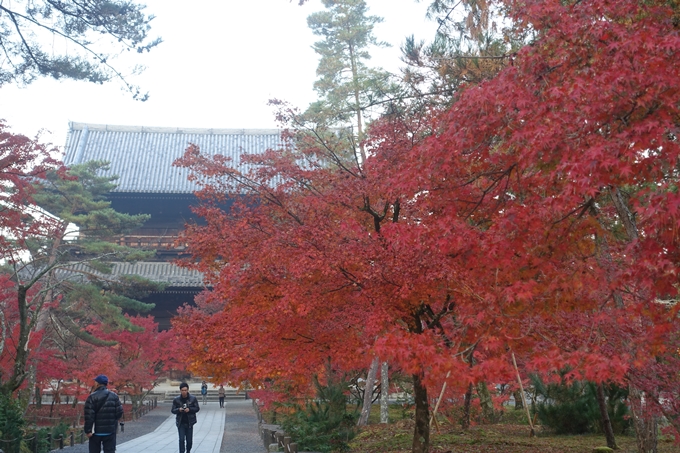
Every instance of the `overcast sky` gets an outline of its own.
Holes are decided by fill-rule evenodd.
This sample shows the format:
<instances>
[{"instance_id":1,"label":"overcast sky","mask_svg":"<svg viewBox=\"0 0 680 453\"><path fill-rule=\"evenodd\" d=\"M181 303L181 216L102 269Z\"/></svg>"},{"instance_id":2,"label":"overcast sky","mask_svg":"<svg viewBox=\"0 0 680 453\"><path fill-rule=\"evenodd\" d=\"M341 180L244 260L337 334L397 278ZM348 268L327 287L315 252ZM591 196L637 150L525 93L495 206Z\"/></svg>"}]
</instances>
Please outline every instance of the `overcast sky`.
<instances>
[{"instance_id":1,"label":"overcast sky","mask_svg":"<svg viewBox=\"0 0 680 453\"><path fill-rule=\"evenodd\" d=\"M147 102L133 101L116 80L103 85L79 82L42 79L25 88L10 85L0 89L0 117L5 119L13 131L33 136L39 129L48 130L43 139L61 147L64 143L69 121L116 125L216 128L276 128L271 108L266 105L268 99L275 98L288 101L302 108L315 99L313 85L318 58L310 46L318 39L307 27L306 16L322 8L320 0L312 0L300 7L297 0L162 0L140 0L156 18L152 23L154 36L162 36L164 43L135 61L148 67L143 73L129 80L151 93ZM400 66L398 49L408 34L419 39L431 40L437 26L424 18L428 1L418 3L414 0L367 0L370 14L386 19L374 29L378 39L392 43L392 48L373 52L372 64L396 72Z\"/></svg>"}]
</instances>

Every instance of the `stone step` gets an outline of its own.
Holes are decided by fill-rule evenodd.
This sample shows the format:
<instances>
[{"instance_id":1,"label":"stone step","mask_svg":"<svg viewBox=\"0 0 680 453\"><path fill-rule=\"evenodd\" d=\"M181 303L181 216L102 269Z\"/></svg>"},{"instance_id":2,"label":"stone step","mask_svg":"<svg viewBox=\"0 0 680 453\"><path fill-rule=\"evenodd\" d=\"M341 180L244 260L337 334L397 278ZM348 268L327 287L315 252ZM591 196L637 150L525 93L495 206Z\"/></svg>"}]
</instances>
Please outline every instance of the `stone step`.
<instances>
[{"instance_id":1,"label":"stone step","mask_svg":"<svg viewBox=\"0 0 680 453\"><path fill-rule=\"evenodd\" d=\"M225 401L234 400L242 400L247 399L245 391L236 392L238 391L230 389L225 389ZM209 402L218 402L219 398L218 389L209 389L205 399ZM165 402L172 402L175 397L180 394L177 392L166 392L164 399ZM202 396L199 391L198 393L190 393L198 399L199 403L202 401Z\"/></svg>"}]
</instances>

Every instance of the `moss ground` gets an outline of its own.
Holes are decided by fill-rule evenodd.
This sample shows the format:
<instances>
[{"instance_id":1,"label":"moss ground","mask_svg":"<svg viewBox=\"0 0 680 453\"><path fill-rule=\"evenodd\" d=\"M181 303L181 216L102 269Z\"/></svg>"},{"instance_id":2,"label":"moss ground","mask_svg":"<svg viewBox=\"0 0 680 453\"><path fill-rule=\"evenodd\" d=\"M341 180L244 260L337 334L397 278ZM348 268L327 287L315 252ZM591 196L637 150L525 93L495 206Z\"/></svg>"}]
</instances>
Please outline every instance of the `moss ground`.
<instances>
[{"instance_id":1,"label":"moss ground","mask_svg":"<svg viewBox=\"0 0 680 453\"><path fill-rule=\"evenodd\" d=\"M446 418L439 418L439 430L433 426L431 434L431 453L591 453L595 447L606 446L604 435L557 436L537 427L535 437L529 437L529 428L524 416L512 410L504 414L500 422L496 424L478 424L465 431L461 430L460 425L454 425ZM351 443L351 453L406 453L410 451L414 426L410 411L396 406L390 406L390 424L379 424L379 407L374 407L369 418L369 426L360 433ZM634 436L620 434L616 439L620 448L619 453L636 453ZM657 453L680 453L680 446L675 445L671 437L661 436Z\"/></svg>"}]
</instances>

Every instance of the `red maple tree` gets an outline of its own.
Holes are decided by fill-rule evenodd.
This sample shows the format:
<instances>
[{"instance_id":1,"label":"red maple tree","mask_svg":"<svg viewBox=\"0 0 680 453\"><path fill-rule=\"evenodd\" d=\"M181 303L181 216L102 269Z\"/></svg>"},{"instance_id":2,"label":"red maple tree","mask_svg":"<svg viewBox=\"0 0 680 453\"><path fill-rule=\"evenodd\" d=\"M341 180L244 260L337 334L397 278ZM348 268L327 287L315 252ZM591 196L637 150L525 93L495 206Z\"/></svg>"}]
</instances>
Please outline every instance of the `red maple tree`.
<instances>
[{"instance_id":1,"label":"red maple tree","mask_svg":"<svg viewBox=\"0 0 680 453\"><path fill-rule=\"evenodd\" d=\"M187 310L176 325L193 340L194 366L225 377L257 379L284 377L302 382L330 356L342 367L366 366L370 358L356 352L379 353L413 376L417 408L413 452L428 451L428 390L445 382L458 389L480 382L511 382L514 372L510 353L517 354L524 370L548 374L568 369L569 377L629 384L641 451L650 450L643 431L658 410L677 428L678 380L678 327L678 177L679 65L678 6L671 2L500 1L517 31L529 33L531 40L496 77L477 86L463 86L447 113L417 118L391 115L374 124L367 145L371 155L361 166L349 164L321 142L244 158L253 170L241 173L226 159L205 157L193 146L178 163L191 168L205 185L205 205L197 210L208 222L186 232L199 269L207 273L214 289L196 310ZM226 193L246 194L229 211L219 207Z\"/></svg>"},{"instance_id":2,"label":"red maple tree","mask_svg":"<svg viewBox=\"0 0 680 453\"><path fill-rule=\"evenodd\" d=\"M132 403L132 410L138 409L148 395L169 369L177 366L175 336L171 331L159 331L152 317L127 316L131 323L141 329L132 331L112 329L102 324L93 324L88 327L88 331L99 338L116 344L111 345L95 346L71 335L55 338L55 332L47 332L52 338L44 338L41 347L34 355L33 361L38 372L36 380L46 386L50 382L64 382L63 392L81 400L89 394L94 384L93 377L103 373L109 377L111 388L128 395Z\"/></svg>"}]
</instances>

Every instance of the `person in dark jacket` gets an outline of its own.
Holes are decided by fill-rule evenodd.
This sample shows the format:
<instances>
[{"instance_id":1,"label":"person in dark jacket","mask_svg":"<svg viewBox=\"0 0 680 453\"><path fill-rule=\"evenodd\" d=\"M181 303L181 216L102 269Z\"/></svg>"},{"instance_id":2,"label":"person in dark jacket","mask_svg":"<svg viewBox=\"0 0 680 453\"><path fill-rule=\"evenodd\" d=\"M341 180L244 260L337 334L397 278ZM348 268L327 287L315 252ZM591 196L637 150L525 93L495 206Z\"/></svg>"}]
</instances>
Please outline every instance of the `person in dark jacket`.
<instances>
[{"instance_id":1,"label":"person in dark jacket","mask_svg":"<svg viewBox=\"0 0 680 453\"><path fill-rule=\"evenodd\" d=\"M200 409L198 402L195 396L189 394L188 384L184 382L180 384L180 395L174 398L171 412L176 415L176 423L179 435L179 453L191 453L193 441L193 427L197 420L196 414Z\"/></svg>"},{"instance_id":2,"label":"person in dark jacket","mask_svg":"<svg viewBox=\"0 0 680 453\"><path fill-rule=\"evenodd\" d=\"M98 386L88 397L85 403L84 410L84 431L89 439L89 453L100 453L103 446L104 453L114 453L116 449L116 437L117 425L123 414L123 407L117 395L107 389L108 383L108 378L104 375L99 375L94 379Z\"/></svg>"}]
</instances>

